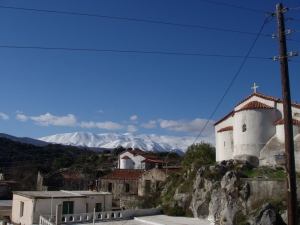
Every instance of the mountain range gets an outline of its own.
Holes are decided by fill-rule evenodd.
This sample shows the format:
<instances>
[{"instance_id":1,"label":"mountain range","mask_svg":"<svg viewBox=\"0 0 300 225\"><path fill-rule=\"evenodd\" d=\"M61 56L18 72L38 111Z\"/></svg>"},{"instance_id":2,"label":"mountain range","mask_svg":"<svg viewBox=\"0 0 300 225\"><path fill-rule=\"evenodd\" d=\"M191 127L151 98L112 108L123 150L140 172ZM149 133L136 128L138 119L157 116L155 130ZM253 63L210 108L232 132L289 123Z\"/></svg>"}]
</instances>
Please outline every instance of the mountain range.
<instances>
[{"instance_id":1,"label":"mountain range","mask_svg":"<svg viewBox=\"0 0 300 225\"><path fill-rule=\"evenodd\" d=\"M111 133L95 134L87 132L76 132L72 133L57 134L36 139L27 137L17 137L3 133L0 133L0 137L4 137L14 141L17 141L23 143L32 144L38 146L44 146L50 143L54 144L58 144L74 146L82 148L87 148L91 149L95 151L101 151L104 149L113 149L119 146L123 146L125 148L137 148L144 151L171 152L169 151L176 152L181 155L183 155L189 145L193 144L194 140L194 137L189 137L161 136L154 134L149 134L135 135L131 133L127 133L121 134Z\"/></svg>"},{"instance_id":2,"label":"mountain range","mask_svg":"<svg viewBox=\"0 0 300 225\"><path fill-rule=\"evenodd\" d=\"M110 133L98 134L94 134L87 132L77 132L73 133L57 134L37 139L44 142L83 147L103 149L113 149L121 145L125 148L138 148L145 151L151 151L168 152L173 151L178 153L182 155L186 151L187 147L193 143L194 139L190 137L158 136L160 135L150 134L136 135L129 133L122 134Z\"/></svg>"}]
</instances>

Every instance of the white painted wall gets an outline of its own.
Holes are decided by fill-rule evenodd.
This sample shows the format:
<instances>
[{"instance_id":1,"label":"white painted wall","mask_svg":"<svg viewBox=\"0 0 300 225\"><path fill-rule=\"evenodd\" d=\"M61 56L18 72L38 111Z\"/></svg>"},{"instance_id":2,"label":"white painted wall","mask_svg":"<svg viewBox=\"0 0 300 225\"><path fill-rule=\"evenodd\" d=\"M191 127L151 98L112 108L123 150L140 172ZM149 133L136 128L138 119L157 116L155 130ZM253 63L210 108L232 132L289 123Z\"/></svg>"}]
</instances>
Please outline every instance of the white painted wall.
<instances>
[{"instance_id":1,"label":"white painted wall","mask_svg":"<svg viewBox=\"0 0 300 225\"><path fill-rule=\"evenodd\" d=\"M225 120L215 126L215 130L216 144L216 161L219 161L224 160L221 156L220 154L222 150L222 148L224 144L220 138L219 136L221 133L216 132L222 128L229 126L233 126L233 118L235 117L230 116Z\"/></svg>"},{"instance_id":2,"label":"white painted wall","mask_svg":"<svg viewBox=\"0 0 300 225\"><path fill-rule=\"evenodd\" d=\"M123 169L144 169L144 165L140 162L143 161L145 158L143 156L139 155L134 155L127 151L119 155L119 160L117 161L121 164L118 165L118 168ZM125 156L128 156L130 159L131 160L127 159L126 158L126 163L122 160L125 160L125 159L121 159Z\"/></svg>"},{"instance_id":3,"label":"white painted wall","mask_svg":"<svg viewBox=\"0 0 300 225\"><path fill-rule=\"evenodd\" d=\"M234 120L234 128L233 132L234 146L234 156L241 155L249 155L259 157L261 150L270 139L271 137L275 135L276 131L275 127L274 122L278 120L276 109L253 109L249 110L246 110L235 113ZM246 131L242 133L242 127L244 123L246 126Z\"/></svg>"},{"instance_id":4,"label":"white painted wall","mask_svg":"<svg viewBox=\"0 0 300 225\"><path fill-rule=\"evenodd\" d=\"M122 159L121 157L120 162L120 169L134 169L134 161L131 159Z\"/></svg>"},{"instance_id":5,"label":"white painted wall","mask_svg":"<svg viewBox=\"0 0 300 225\"><path fill-rule=\"evenodd\" d=\"M233 139L233 130L228 130L230 131L226 131L218 133L218 142L219 140L218 148L218 152L219 152L218 156L220 160L225 160L232 159L233 157L233 144L234 146Z\"/></svg>"},{"instance_id":6,"label":"white painted wall","mask_svg":"<svg viewBox=\"0 0 300 225\"><path fill-rule=\"evenodd\" d=\"M51 204L52 206L52 215L55 215L56 211L56 205L60 204L62 205L64 201L74 201L74 214L85 213L86 211L86 205L88 202L88 211L93 212L96 203L102 203L102 211L111 211L112 203L112 195L93 195L86 197L88 198L83 197L67 198L56 198L50 199L52 198L38 199L32 199L14 194L13 198L12 217L12 221L15 223L19 223L22 225L30 225L34 223L38 224L40 215L51 215ZM24 212L23 217L20 217L20 201L24 202Z\"/></svg>"}]
</instances>

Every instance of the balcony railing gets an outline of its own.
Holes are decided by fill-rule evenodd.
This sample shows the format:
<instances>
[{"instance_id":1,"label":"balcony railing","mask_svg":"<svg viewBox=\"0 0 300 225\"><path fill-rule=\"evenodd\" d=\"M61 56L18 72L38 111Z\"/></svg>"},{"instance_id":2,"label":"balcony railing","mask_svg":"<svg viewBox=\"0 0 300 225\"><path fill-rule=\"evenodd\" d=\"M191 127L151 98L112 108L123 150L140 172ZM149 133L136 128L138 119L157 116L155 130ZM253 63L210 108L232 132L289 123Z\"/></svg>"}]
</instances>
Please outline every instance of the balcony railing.
<instances>
[{"instance_id":1,"label":"balcony railing","mask_svg":"<svg viewBox=\"0 0 300 225\"><path fill-rule=\"evenodd\" d=\"M158 214L160 213L160 209L142 209L138 210L123 210L117 211L93 212L88 213L72 214L65 214L61 216L61 224L72 223L79 223L97 221L105 220L124 219L131 218L135 216L152 215ZM38 224L45 225L54 225L56 220L56 215L42 215L44 216L40 216L40 223Z\"/></svg>"}]
</instances>

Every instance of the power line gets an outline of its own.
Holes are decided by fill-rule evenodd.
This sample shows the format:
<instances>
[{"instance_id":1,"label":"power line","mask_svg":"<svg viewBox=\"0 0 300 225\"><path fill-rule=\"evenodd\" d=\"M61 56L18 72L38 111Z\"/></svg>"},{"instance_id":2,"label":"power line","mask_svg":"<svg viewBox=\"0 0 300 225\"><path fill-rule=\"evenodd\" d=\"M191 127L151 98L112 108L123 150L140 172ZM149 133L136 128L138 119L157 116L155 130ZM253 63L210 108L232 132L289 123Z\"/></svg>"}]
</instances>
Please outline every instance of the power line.
<instances>
[{"instance_id":1,"label":"power line","mask_svg":"<svg viewBox=\"0 0 300 225\"><path fill-rule=\"evenodd\" d=\"M28 8L13 7L7 6L0 6L0 8L6 9L19 10L31 11L38 12L50 13L65 14L70 15L83 16L101 18L114 19L132 21L138 22L142 22L158 24L171 25L176 26L193 28L202 29L213 30L227 32L245 34L253 35L257 35L256 33L241 31L218 28L217 28L202 26L193 25L177 23L148 20L131 18L123 17L109 16L103 15L91 14L72 12L59 11L51 10L38 9ZM264 36L269 36L271 35L261 34L259 35Z\"/></svg>"},{"instance_id":2,"label":"power line","mask_svg":"<svg viewBox=\"0 0 300 225\"><path fill-rule=\"evenodd\" d=\"M244 7L237 6L229 4L221 3L222 2L217 2L209 0L200 0L202 1L211 3L216 4L217 4L230 7L242 9L261 13L267 13L265 12L260 10L252 9Z\"/></svg>"},{"instance_id":3,"label":"power line","mask_svg":"<svg viewBox=\"0 0 300 225\"><path fill-rule=\"evenodd\" d=\"M287 39L287 40L296 42L300 42L299 40L291 39Z\"/></svg>"},{"instance_id":4,"label":"power line","mask_svg":"<svg viewBox=\"0 0 300 225\"><path fill-rule=\"evenodd\" d=\"M252 45L243 61L240 67L235 75L232 80L230 84L227 89L223 95L221 99L214 110L204 126L196 138L193 144L194 145L199 137L202 133L204 129L205 129L207 125L211 120L211 119L219 107L225 97L230 89L234 82L244 65L246 61L249 57L249 55L251 52L259 36L260 35L257 35ZM269 21L268 20L269 17L267 17L264 22L259 32L259 34L260 34L264 27Z\"/></svg>"},{"instance_id":5,"label":"power line","mask_svg":"<svg viewBox=\"0 0 300 225\"><path fill-rule=\"evenodd\" d=\"M247 56L230 55L216 54L193 53L172 52L149 51L129 50L106 49L85 48L76 48L56 47L52 47L32 46L16 46L4 45L0 45L0 48L13 49L23 49L44 50L52 50L73 51L80 51L99 52L103 52L124 53L128 53L149 54L170 55L192 56L197 56L214 57L235 58L246 58ZM274 59L270 57L251 56L253 57L249 57L247 58L260 59Z\"/></svg>"}]
</instances>

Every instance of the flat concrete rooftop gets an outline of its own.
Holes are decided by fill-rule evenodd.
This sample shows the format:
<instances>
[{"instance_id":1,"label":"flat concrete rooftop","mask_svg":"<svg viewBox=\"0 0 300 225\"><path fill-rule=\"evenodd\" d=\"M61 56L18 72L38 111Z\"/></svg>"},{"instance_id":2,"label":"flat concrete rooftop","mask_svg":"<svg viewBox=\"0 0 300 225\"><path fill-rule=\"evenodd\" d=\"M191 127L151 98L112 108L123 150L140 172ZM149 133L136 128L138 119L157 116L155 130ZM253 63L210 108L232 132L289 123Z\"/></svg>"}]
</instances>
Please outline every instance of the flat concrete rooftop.
<instances>
[{"instance_id":1,"label":"flat concrete rooftop","mask_svg":"<svg viewBox=\"0 0 300 225\"><path fill-rule=\"evenodd\" d=\"M148 224L157 225L209 225L213 223L210 221L195 218L181 217L174 217L163 215L152 215L154 216L150 216L136 217L131 220L105 221L100 221L95 222L95 225L123 225L144 225ZM86 224L84 225L88 225L90 224Z\"/></svg>"},{"instance_id":2,"label":"flat concrete rooftop","mask_svg":"<svg viewBox=\"0 0 300 225\"><path fill-rule=\"evenodd\" d=\"M60 191L18 191L12 192L15 194L26 197L34 199L35 198L66 198L64 197L71 198L86 198L86 196L97 195L107 195L111 194L108 192L104 192L88 191L66 191L62 190Z\"/></svg>"}]
</instances>

